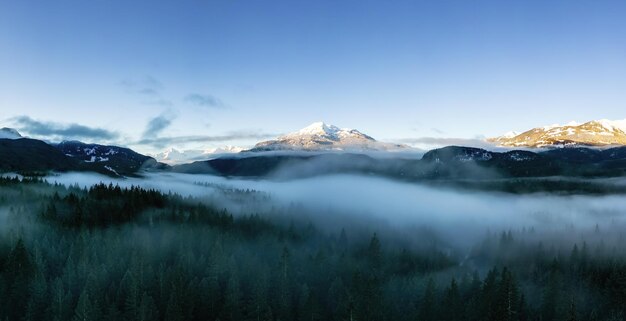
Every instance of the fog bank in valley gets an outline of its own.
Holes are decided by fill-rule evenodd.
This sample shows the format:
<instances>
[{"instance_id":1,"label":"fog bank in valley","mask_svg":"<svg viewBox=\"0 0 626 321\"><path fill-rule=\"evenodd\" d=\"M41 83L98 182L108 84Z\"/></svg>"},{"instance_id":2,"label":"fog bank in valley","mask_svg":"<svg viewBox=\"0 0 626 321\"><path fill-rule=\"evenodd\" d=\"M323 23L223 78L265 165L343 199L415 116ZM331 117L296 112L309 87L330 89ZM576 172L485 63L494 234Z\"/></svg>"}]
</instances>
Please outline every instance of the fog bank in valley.
<instances>
[{"instance_id":1,"label":"fog bank in valley","mask_svg":"<svg viewBox=\"0 0 626 321\"><path fill-rule=\"evenodd\" d=\"M69 185L89 186L101 182L117 184L123 187L138 186L207 199L238 214L264 213L275 207L291 208L287 213L293 219L306 219L333 232L342 228L361 228L369 232L390 232L397 235L405 233L434 233L454 245L463 246L474 244L488 232L529 229L554 237L574 238L599 228L614 231L621 237L620 228L624 226L624 211L626 199L619 196L562 196L545 194L533 195L462 191L449 188L436 188L414 183L408 183L373 177L350 175L337 175L287 181L232 179L207 175L195 175L166 173L148 174L143 178L114 179L102 176L69 173L47 178L49 181ZM248 200L224 198L223 191L229 189L254 190L269 196L266 200L252 202Z\"/></svg>"}]
</instances>

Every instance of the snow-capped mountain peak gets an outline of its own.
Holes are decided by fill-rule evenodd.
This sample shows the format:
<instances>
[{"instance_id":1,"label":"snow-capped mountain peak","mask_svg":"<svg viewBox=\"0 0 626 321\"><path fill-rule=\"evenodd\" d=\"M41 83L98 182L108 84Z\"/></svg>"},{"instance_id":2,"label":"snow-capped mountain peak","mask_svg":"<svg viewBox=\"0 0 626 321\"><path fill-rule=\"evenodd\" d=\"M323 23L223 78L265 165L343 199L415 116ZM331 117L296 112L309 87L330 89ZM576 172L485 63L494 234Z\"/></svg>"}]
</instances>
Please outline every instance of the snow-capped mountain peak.
<instances>
[{"instance_id":1,"label":"snow-capped mountain peak","mask_svg":"<svg viewBox=\"0 0 626 321\"><path fill-rule=\"evenodd\" d=\"M282 150L325 151L329 150L342 151L357 151L364 150L385 151L403 149L408 146L379 142L369 136L355 129L343 128L322 122L316 122L306 127L291 133L281 136L276 139L258 143L251 151L275 151Z\"/></svg>"},{"instance_id":2,"label":"snow-capped mountain peak","mask_svg":"<svg viewBox=\"0 0 626 321\"><path fill-rule=\"evenodd\" d=\"M333 125L329 125L323 122L316 122L296 132L295 133L295 134L302 135L322 135L335 133L341 130L337 127Z\"/></svg>"},{"instance_id":3,"label":"snow-capped mountain peak","mask_svg":"<svg viewBox=\"0 0 626 321\"><path fill-rule=\"evenodd\" d=\"M335 140L354 138L375 141L373 138L358 131L358 130L346 128L340 128L334 125L330 125L323 122L315 122L308 126L295 132L284 135L278 138L279 140L284 139L310 139L323 138L337 141Z\"/></svg>"},{"instance_id":4,"label":"snow-capped mountain peak","mask_svg":"<svg viewBox=\"0 0 626 321\"><path fill-rule=\"evenodd\" d=\"M0 139L17 139L22 138L21 134L15 129L11 128L3 127L5 128L0 128Z\"/></svg>"},{"instance_id":5,"label":"snow-capped mountain peak","mask_svg":"<svg viewBox=\"0 0 626 321\"><path fill-rule=\"evenodd\" d=\"M626 145L626 120L612 120L603 119L590 121L583 123L571 122L565 125L552 125L535 128L516 135L508 133L502 136L489 139L489 141L493 142L501 146L510 147L540 147L581 145L590 146Z\"/></svg>"}]
</instances>

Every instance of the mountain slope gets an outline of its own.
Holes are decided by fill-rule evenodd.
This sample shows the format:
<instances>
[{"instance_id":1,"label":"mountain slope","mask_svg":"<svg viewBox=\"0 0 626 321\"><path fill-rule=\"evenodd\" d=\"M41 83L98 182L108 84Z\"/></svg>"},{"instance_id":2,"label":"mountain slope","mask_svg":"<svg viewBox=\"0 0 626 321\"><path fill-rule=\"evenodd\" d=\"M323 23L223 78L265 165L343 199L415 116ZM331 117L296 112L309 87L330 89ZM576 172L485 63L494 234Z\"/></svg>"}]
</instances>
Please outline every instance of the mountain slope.
<instances>
[{"instance_id":1,"label":"mountain slope","mask_svg":"<svg viewBox=\"0 0 626 321\"><path fill-rule=\"evenodd\" d=\"M64 142L54 145L39 140L24 138L13 139L9 138L0 138L0 172L19 172L23 173L34 172L61 171L87 171L96 172L110 176L132 176L145 169L167 169L167 165L158 163L152 158L135 152L129 149L115 146L108 146L93 144L87 144L79 142Z\"/></svg>"},{"instance_id":2,"label":"mountain slope","mask_svg":"<svg viewBox=\"0 0 626 321\"><path fill-rule=\"evenodd\" d=\"M277 138L278 139L261 142L255 145L250 151L336 151L387 151L398 150L407 148L407 146L376 141L375 139L355 129L343 129L333 125L329 125L322 122L316 122L300 130Z\"/></svg>"},{"instance_id":3,"label":"mountain slope","mask_svg":"<svg viewBox=\"0 0 626 321\"><path fill-rule=\"evenodd\" d=\"M157 168L162 166L154 158L140 154L130 149L116 146L110 146L95 144L89 144L76 141L65 141L60 143L56 146L63 154L74 159L80 160L83 168L105 173L110 172L121 176L131 175L143 169Z\"/></svg>"},{"instance_id":4,"label":"mountain slope","mask_svg":"<svg viewBox=\"0 0 626 321\"><path fill-rule=\"evenodd\" d=\"M79 168L79 161L66 156L58 149L42 141L32 139L23 138L19 139L0 139L0 171L24 172L56 170L60 171L75 170Z\"/></svg>"},{"instance_id":5,"label":"mountain slope","mask_svg":"<svg viewBox=\"0 0 626 321\"><path fill-rule=\"evenodd\" d=\"M516 178L559 177L614 177L626 175L626 147L622 147L603 150L584 148L555 149L537 153L529 151L516 150L504 152L494 152L476 148L452 146L429 151L421 159L394 157L376 157L355 153L270 154L262 156L255 154L245 154L238 157L225 157L171 167L174 172L199 173L227 176L252 177L298 178L338 173L355 173L410 180L456 180L475 179L482 180Z\"/></svg>"},{"instance_id":6,"label":"mountain slope","mask_svg":"<svg viewBox=\"0 0 626 321\"><path fill-rule=\"evenodd\" d=\"M597 146L620 145L626 145L626 121L595 120L580 124L573 123L566 125L554 125L535 128L519 134L511 134L489 139L492 142L505 147L551 147L574 146Z\"/></svg>"}]
</instances>

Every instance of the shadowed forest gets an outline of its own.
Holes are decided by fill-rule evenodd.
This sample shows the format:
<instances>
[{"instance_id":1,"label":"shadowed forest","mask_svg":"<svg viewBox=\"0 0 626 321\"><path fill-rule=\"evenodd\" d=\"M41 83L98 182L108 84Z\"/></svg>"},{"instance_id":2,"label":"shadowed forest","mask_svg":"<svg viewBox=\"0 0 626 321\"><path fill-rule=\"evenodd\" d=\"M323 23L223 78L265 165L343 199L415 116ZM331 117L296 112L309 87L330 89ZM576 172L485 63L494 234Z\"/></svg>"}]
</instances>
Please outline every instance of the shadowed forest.
<instances>
[{"instance_id":1,"label":"shadowed forest","mask_svg":"<svg viewBox=\"0 0 626 321\"><path fill-rule=\"evenodd\" d=\"M111 184L99 184L86 188L48 183L38 178L0 178L0 320L521 320L621 320L626 312L626 267L621 234L596 228L586 231L563 230L579 235L573 240L538 232L534 227L497 231L486 231L480 242L468 245L466 250L452 248L434 232L417 227L410 233L392 233L359 227L341 226L331 229L318 227L304 216L297 216L298 207L273 207L266 213L234 214L202 199L137 187L122 187ZM239 201L260 196L254 191L230 189L228 193L237 195Z\"/></svg>"}]
</instances>

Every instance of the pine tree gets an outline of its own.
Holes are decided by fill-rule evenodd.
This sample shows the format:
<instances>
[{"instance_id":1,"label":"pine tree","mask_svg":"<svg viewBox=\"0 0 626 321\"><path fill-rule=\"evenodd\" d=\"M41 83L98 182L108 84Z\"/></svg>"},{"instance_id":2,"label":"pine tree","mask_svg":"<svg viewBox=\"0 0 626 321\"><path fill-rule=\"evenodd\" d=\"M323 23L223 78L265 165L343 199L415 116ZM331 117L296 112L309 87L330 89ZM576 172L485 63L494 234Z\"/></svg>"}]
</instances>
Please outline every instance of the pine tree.
<instances>
[{"instance_id":1,"label":"pine tree","mask_svg":"<svg viewBox=\"0 0 626 321\"><path fill-rule=\"evenodd\" d=\"M577 315L575 299L573 295L572 295L565 320L568 321L576 321L578 320Z\"/></svg>"},{"instance_id":2,"label":"pine tree","mask_svg":"<svg viewBox=\"0 0 626 321\"><path fill-rule=\"evenodd\" d=\"M141 321L149 321L158 320L158 310L156 306L152 297L147 294L147 292L144 292L141 298L137 313L136 320Z\"/></svg>"},{"instance_id":3,"label":"pine tree","mask_svg":"<svg viewBox=\"0 0 626 321\"><path fill-rule=\"evenodd\" d=\"M166 309L165 315L165 319L169 321L183 321L184 319L183 315L182 306L179 300L177 293L173 290L170 295Z\"/></svg>"},{"instance_id":4,"label":"pine tree","mask_svg":"<svg viewBox=\"0 0 626 321\"><path fill-rule=\"evenodd\" d=\"M31 284L30 295L29 301L26 308L26 314L25 319L34 321L39 320L43 320L45 315L47 302L48 286L43 274L40 269Z\"/></svg>"},{"instance_id":5,"label":"pine tree","mask_svg":"<svg viewBox=\"0 0 626 321\"><path fill-rule=\"evenodd\" d=\"M523 294L521 294L519 302L517 318L520 321L525 321L529 320L528 312L528 308L526 305L526 303L525 298Z\"/></svg>"},{"instance_id":6,"label":"pine tree","mask_svg":"<svg viewBox=\"0 0 626 321\"><path fill-rule=\"evenodd\" d=\"M225 301L223 315L222 319L226 321L235 321L242 320L242 313L241 309L242 305L242 296L238 277L233 273L232 273L229 279L225 295Z\"/></svg>"},{"instance_id":7,"label":"pine tree","mask_svg":"<svg viewBox=\"0 0 626 321\"><path fill-rule=\"evenodd\" d=\"M446 289L441 306L442 308L441 315L441 319L450 321L463 320L462 305L461 299L458 287L456 280L453 278L451 281L450 286Z\"/></svg>"},{"instance_id":8,"label":"pine tree","mask_svg":"<svg viewBox=\"0 0 626 321\"><path fill-rule=\"evenodd\" d=\"M68 295L65 290L62 283L61 279L57 278L53 283L52 287L51 294L52 295L49 309L51 319L55 321L61 321L68 320L71 310L68 309Z\"/></svg>"},{"instance_id":9,"label":"pine tree","mask_svg":"<svg viewBox=\"0 0 626 321\"><path fill-rule=\"evenodd\" d=\"M555 264L553 262L550 273L549 277L548 282L544 289L543 298L541 308L541 313L543 320L554 320L557 315L557 309L559 297L560 280L560 276Z\"/></svg>"},{"instance_id":10,"label":"pine tree","mask_svg":"<svg viewBox=\"0 0 626 321\"><path fill-rule=\"evenodd\" d=\"M277 317L282 320L292 320L292 292L290 288L290 278L289 274L290 258L290 253L286 246L283 249L280 262L280 274L278 280Z\"/></svg>"},{"instance_id":11,"label":"pine tree","mask_svg":"<svg viewBox=\"0 0 626 321\"><path fill-rule=\"evenodd\" d=\"M374 233L370 241L367 252L368 258L372 267L376 270L380 269L382 263L382 259L381 246L380 241L376 233Z\"/></svg>"},{"instance_id":12,"label":"pine tree","mask_svg":"<svg viewBox=\"0 0 626 321\"><path fill-rule=\"evenodd\" d=\"M89 297L87 290L85 289L80 296L77 305L75 309L73 321L92 321L97 320L97 313Z\"/></svg>"},{"instance_id":13,"label":"pine tree","mask_svg":"<svg viewBox=\"0 0 626 321\"><path fill-rule=\"evenodd\" d=\"M518 290L514 279L509 269L504 268L501 274L501 278L498 287L497 302L495 306L496 310L496 320L511 321L516 319L518 311L517 311L519 303L518 300Z\"/></svg>"},{"instance_id":14,"label":"pine tree","mask_svg":"<svg viewBox=\"0 0 626 321\"><path fill-rule=\"evenodd\" d=\"M433 321L437 320L435 308L436 304L436 292L435 283L433 279L429 278L425 289L424 294L419 305L418 312L418 316L417 320L424 321Z\"/></svg>"}]
</instances>

